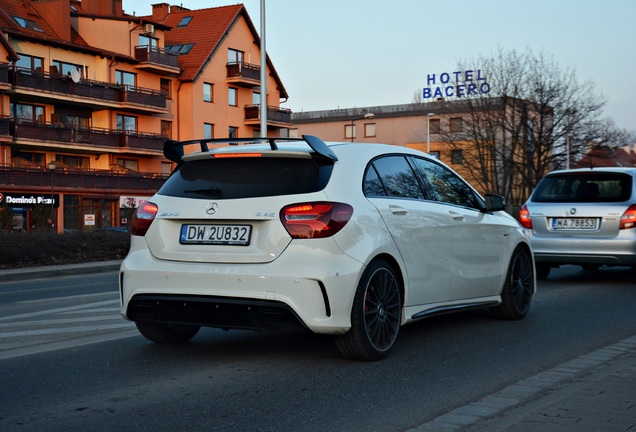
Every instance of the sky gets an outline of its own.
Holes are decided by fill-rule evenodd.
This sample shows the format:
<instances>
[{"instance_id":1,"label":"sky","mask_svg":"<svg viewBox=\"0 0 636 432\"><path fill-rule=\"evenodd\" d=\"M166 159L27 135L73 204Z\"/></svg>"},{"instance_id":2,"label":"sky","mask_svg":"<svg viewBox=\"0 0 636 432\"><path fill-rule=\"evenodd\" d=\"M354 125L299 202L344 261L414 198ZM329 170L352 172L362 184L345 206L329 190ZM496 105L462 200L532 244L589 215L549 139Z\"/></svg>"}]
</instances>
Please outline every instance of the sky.
<instances>
[{"instance_id":1,"label":"sky","mask_svg":"<svg viewBox=\"0 0 636 432\"><path fill-rule=\"evenodd\" d=\"M295 112L405 104L413 102L415 93L427 86L427 75L457 71L457 65L479 57L494 55L498 50L523 52L528 49L553 59L562 70L573 70L580 83L591 81L596 87L596 93L606 101L602 117L612 119L618 128L636 132L636 0L367 0L265 0L265 34L266 50L290 97L282 106ZM243 3L260 34L261 0L177 0L123 0L124 12L138 16L151 15L153 3L175 4L194 10Z\"/></svg>"}]
</instances>

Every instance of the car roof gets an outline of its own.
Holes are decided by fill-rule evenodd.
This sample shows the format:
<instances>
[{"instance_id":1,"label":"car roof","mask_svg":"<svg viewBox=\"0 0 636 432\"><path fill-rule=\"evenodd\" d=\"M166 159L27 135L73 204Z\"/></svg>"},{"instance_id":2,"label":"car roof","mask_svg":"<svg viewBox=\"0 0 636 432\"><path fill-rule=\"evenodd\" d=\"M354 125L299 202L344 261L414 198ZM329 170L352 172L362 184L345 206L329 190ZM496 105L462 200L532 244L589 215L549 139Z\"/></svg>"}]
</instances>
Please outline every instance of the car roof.
<instances>
[{"instance_id":1,"label":"car roof","mask_svg":"<svg viewBox=\"0 0 636 432\"><path fill-rule=\"evenodd\" d=\"M557 170L549 172L546 176L573 173L589 173L593 172L608 173L614 172L623 173L629 174L636 177L636 167L589 167L587 168L581 168L571 169Z\"/></svg>"}]
</instances>

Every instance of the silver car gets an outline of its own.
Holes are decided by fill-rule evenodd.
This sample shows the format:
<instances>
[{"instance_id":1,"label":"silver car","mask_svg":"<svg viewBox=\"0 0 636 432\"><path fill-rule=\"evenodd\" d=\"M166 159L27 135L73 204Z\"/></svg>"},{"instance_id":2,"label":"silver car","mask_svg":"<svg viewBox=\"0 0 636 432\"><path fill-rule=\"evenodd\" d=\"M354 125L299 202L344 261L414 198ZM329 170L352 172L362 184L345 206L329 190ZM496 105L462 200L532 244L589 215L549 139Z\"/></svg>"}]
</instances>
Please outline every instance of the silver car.
<instances>
[{"instance_id":1,"label":"silver car","mask_svg":"<svg viewBox=\"0 0 636 432\"><path fill-rule=\"evenodd\" d=\"M566 264L575 264L594 271L601 266L636 266L636 168L587 168L555 171L546 175L539 183L529 199L520 210L520 223L528 230L535 257L537 277L543 279L547 278L551 268Z\"/></svg>"}]
</instances>

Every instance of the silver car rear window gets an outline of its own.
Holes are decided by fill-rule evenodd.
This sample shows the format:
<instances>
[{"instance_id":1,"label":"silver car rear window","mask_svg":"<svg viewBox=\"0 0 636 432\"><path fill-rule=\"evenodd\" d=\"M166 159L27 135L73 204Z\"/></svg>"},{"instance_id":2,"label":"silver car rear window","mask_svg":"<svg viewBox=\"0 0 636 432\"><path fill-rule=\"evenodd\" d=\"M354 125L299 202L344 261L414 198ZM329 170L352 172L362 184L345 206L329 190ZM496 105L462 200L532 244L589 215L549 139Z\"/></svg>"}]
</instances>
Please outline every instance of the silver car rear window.
<instances>
[{"instance_id":1,"label":"silver car rear window","mask_svg":"<svg viewBox=\"0 0 636 432\"><path fill-rule=\"evenodd\" d=\"M566 173L554 175L549 175L543 178L537 186L531 198L533 202L622 202L629 200L632 194L633 179L630 175L623 173L598 173L586 172L584 173Z\"/></svg>"},{"instance_id":2,"label":"silver car rear window","mask_svg":"<svg viewBox=\"0 0 636 432\"><path fill-rule=\"evenodd\" d=\"M329 179L333 165L332 163L310 158L257 157L259 158L231 158L196 160L188 162L175 171L158 192L162 195L200 199L234 199L308 193L322 190Z\"/></svg>"}]
</instances>

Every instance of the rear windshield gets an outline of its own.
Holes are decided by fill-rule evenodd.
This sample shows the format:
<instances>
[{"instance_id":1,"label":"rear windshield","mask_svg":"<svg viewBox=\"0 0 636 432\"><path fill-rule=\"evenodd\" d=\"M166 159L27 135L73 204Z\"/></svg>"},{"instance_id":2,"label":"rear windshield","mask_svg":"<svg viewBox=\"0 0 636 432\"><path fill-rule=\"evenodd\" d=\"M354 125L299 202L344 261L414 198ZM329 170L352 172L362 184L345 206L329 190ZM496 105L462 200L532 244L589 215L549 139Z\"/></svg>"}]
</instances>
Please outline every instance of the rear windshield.
<instances>
[{"instance_id":1,"label":"rear windshield","mask_svg":"<svg viewBox=\"0 0 636 432\"><path fill-rule=\"evenodd\" d=\"M625 202L631 197L633 180L630 175L622 173L565 173L558 175L550 175L543 178L532 195L532 201L537 202Z\"/></svg>"},{"instance_id":2,"label":"rear windshield","mask_svg":"<svg viewBox=\"0 0 636 432\"><path fill-rule=\"evenodd\" d=\"M261 157L259 158L236 158L196 160L188 162L175 171L157 193L163 195L201 199L230 199L285 195L315 192L324 188L331 173L332 164L315 159L277 157L273 158Z\"/></svg>"}]
</instances>

